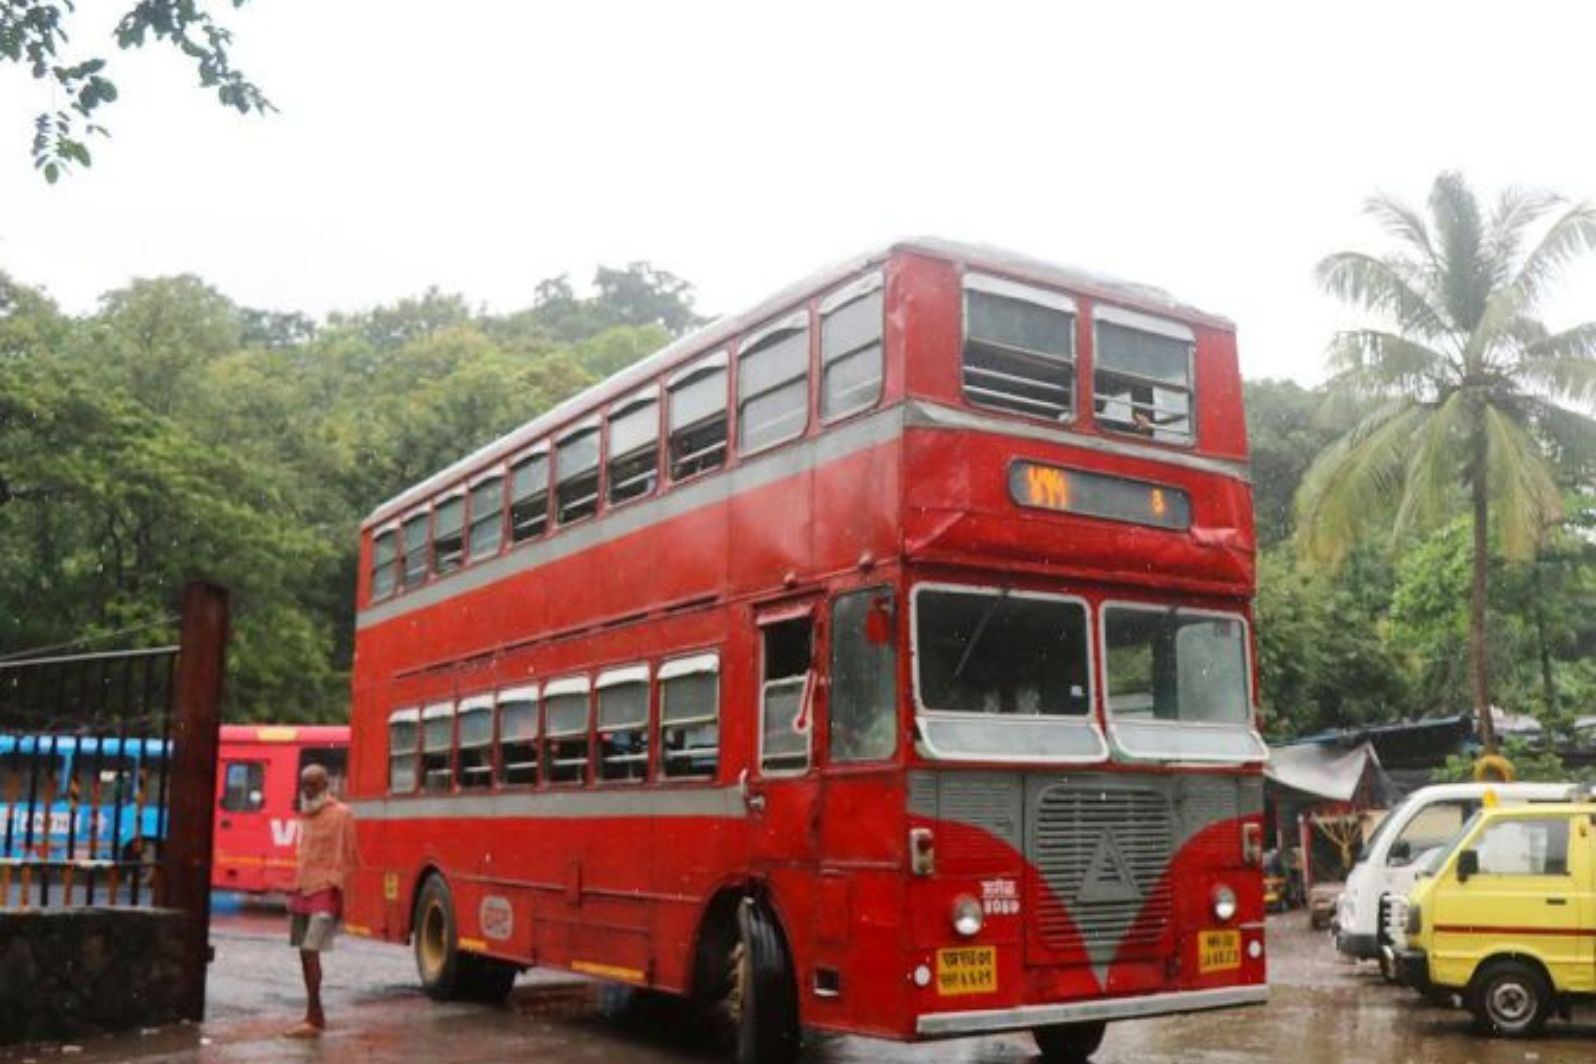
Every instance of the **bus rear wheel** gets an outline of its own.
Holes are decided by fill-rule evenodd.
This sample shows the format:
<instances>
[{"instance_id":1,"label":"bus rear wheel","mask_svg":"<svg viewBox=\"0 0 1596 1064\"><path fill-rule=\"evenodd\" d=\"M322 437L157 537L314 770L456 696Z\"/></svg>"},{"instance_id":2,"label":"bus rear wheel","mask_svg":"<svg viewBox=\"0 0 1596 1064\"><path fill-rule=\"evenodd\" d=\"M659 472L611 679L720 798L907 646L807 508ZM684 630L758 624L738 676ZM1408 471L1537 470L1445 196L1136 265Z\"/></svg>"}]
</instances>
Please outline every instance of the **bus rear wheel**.
<instances>
[{"instance_id":1,"label":"bus rear wheel","mask_svg":"<svg viewBox=\"0 0 1596 1064\"><path fill-rule=\"evenodd\" d=\"M732 958L733 968L728 998L735 1027L737 1064L793 1064L797 1059L801 1041L798 1021L796 985L786 948L774 918L754 899L744 899L737 912L738 937Z\"/></svg>"},{"instance_id":2,"label":"bus rear wheel","mask_svg":"<svg viewBox=\"0 0 1596 1064\"><path fill-rule=\"evenodd\" d=\"M1086 1023L1062 1024L1033 1028L1032 1034L1045 1064L1084 1064L1101 1045L1106 1031L1106 1022L1088 1022Z\"/></svg>"},{"instance_id":3,"label":"bus rear wheel","mask_svg":"<svg viewBox=\"0 0 1596 1064\"><path fill-rule=\"evenodd\" d=\"M502 1001L512 988L517 972L515 966L495 959L474 956L460 950L452 894L441 876L433 875L428 878L418 898L413 923L413 941L418 974L425 994L436 1000Z\"/></svg>"}]
</instances>

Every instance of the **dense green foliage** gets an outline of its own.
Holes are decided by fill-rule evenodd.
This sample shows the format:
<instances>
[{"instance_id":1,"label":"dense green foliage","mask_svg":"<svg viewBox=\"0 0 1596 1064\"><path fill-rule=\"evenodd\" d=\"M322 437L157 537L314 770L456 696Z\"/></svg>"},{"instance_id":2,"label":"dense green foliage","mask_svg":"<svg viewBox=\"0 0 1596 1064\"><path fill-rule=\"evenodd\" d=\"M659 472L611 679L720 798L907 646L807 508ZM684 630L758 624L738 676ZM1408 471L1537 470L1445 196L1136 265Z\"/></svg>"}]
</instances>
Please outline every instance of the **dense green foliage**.
<instances>
[{"instance_id":1,"label":"dense green foliage","mask_svg":"<svg viewBox=\"0 0 1596 1064\"><path fill-rule=\"evenodd\" d=\"M688 285L640 263L600 272L595 297L577 298L563 278L543 285L530 309L500 317L474 311L459 297L433 291L388 307L334 317L322 328L303 316L241 309L196 277L143 280L104 296L96 314L66 317L43 296L0 275L0 654L137 628L131 639L160 640L182 582L197 576L219 581L235 594L227 712L232 719L333 720L346 716L358 520L377 503L696 324Z\"/></svg>"},{"instance_id":2,"label":"dense green foliage","mask_svg":"<svg viewBox=\"0 0 1596 1064\"><path fill-rule=\"evenodd\" d=\"M117 84L106 75L106 58L68 53L78 14L74 0L0 0L0 62L22 63L34 79L49 84L57 109L39 114L35 119L32 151L36 168L52 183L74 165L89 166L93 160L85 139L108 134L97 114L118 98ZM195 65L201 87L215 90L220 104L243 113L265 113L274 109L261 90L231 63L231 33L213 17L204 0L137 0L119 19L113 36L119 49L142 48L151 40L168 44ZM247 0L229 0L235 9Z\"/></svg>"}]
</instances>

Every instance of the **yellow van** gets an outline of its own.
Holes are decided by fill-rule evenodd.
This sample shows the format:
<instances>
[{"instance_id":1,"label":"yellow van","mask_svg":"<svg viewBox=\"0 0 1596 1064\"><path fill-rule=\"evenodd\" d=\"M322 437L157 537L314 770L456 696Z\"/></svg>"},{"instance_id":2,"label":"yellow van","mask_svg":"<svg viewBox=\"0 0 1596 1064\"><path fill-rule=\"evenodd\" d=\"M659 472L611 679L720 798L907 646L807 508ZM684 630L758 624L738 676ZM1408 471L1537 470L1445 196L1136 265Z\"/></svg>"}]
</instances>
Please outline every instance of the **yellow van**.
<instances>
[{"instance_id":1,"label":"yellow van","mask_svg":"<svg viewBox=\"0 0 1596 1064\"><path fill-rule=\"evenodd\" d=\"M1405 937L1396 955L1401 978L1418 989L1459 994L1482 1030L1516 1038L1536 1033L1554 1011L1566 1017L1574 1000L1596 993L1596 803L1587 800L1545 805L1496 805L1488 803L1465 824L1432 875L1418 881L1406 901Z\"/></svg>"}]
</instances>

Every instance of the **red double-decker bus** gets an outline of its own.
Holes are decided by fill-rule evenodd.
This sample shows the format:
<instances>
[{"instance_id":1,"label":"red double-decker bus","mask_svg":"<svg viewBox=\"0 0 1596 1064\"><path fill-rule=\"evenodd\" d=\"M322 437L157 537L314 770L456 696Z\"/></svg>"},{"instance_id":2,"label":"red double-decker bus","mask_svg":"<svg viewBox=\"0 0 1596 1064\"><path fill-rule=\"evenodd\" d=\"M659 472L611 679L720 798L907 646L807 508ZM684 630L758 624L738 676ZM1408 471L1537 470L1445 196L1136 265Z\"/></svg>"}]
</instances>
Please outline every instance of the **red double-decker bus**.
<instances>
[{"instance_id":1,"label":"red double-decker bus","mask_svg":"<svg viewBox=\"0 0 1596 1064\"><path fill-rule=\"evenodd\" d=\"M1255 551L1234 327L1161 293L982 248L916 239L848 261L679 341L380 506L363 526L350 780L362 855L350 930L414 946L421 980L433 996L505 993L518 968L540 964L725 1004L743 1062L791 1060L803 1028L916 1040L1030 1028L1048 1061L1084 1060L1112 1020L1257 1004L1266 998L1261 865L1261 742L1255 730L1250 618Z\"/></svg>"}]
</instances>

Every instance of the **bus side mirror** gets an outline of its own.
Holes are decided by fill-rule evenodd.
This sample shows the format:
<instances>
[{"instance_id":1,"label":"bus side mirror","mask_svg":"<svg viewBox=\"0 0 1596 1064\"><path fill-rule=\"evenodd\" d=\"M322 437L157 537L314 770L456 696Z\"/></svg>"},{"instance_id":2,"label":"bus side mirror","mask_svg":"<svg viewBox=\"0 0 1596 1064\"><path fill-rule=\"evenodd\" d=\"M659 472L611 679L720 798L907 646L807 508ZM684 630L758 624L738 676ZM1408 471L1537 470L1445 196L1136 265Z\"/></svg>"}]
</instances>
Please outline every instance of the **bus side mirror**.
<instances>
[{"instance_id":1,"label":"bus side mirror","mask_svg":"<svg viewBox=\"0 0 1596 1064\"><path fill-rule=\"evenodd\" d=\"M1457 878L1460 883L1465 882L1471 877L1479 874L1479 857L1477 851L1471 849L1461 852L1458 858L1456 868Z\"/></svg>"}]
</instances>

